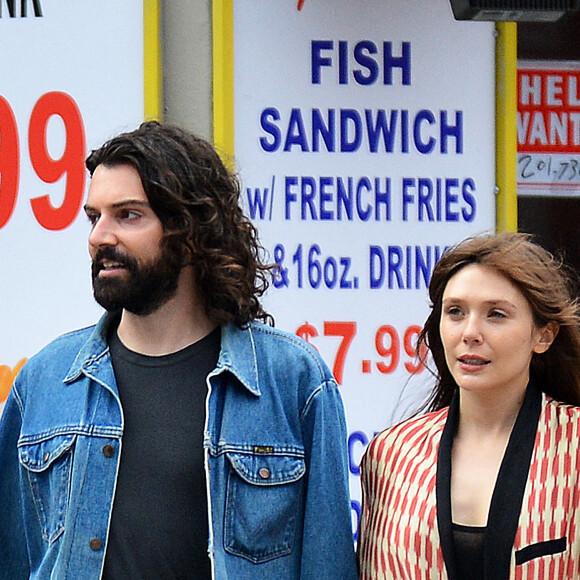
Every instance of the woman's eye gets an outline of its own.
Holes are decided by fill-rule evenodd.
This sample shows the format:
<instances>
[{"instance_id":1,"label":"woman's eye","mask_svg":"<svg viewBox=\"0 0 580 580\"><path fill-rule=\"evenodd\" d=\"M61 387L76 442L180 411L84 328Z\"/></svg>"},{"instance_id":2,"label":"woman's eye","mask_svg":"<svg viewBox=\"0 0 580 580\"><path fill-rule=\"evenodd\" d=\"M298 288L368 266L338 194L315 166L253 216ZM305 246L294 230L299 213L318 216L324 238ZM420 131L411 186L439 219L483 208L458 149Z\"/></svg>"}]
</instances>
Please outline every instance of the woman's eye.
<instances>
[{"instance_id":1,"label":"woman's eye","mask_svg":"<svg viewBox=\"0 0 580 580\"><path fill-rule=\"evenodd\" d=\"M500 311L495 310L491 312L490 315L493 318L502 319L506 317L505 313L504 313Z\"/></svg>"},{"instance_id":2,"label":"woman's eye","mask_svg":"<svg viewBox=\"0 0 580 580\"><path fill-rule=\"evenodd\" d=\"M451 316L460 316L462 312L460 308L456 306L451 306L446 309L447 314Z\"/></svg>"}]
</instances>

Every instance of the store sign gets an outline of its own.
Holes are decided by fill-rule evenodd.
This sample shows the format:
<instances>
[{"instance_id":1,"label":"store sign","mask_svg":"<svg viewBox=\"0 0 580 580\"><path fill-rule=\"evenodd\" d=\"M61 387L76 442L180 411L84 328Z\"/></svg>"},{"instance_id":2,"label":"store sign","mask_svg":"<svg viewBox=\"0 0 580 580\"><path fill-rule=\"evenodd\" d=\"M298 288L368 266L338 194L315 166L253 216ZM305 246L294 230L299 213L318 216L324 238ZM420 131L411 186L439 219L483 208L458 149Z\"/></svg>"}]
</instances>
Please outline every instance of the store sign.
<instances>
[{"instance_id":1,"label":"store sign","mask_svg":"<svg viewBox=\"0 0 580 580\"><path fill-rule=\"evenodd\" d=\"M518 66L517 94L518 98L517 129L518 139L518 195L552 195L569 197L580 195L580 64L576 63L536 61L519 61Z\"/></svg>"},{"instance_id":2,"label":"store sign","mask_svg":"<svg viewBox=\"0 0 580 580\"><path fill-rule=\"evenodd\" d=\"M144 8L141 0L87 2L76 0L48 0L20 1L0 0L0 270L2 277L0 288L0 414L14 376L25 361L58 334L96 322L101 312L92 299L87 237L90 228L82 210L87 188L87 176L84 163L87 153L118 132L136 127L144 117Z\"/></svg>"},{"instance_id":3,"label":"store sign","mask_svg":"<svg viewBox=\"0 0 580 580\"><path fill-rule=\"evenodd\" d=\"M402 0L345 2L238 0L234 3L235 157L243 182L244 203L280 273L265 300L279 327L297 333L321 352L339 381L347 413L354 516L359 508L358 465L365 446L376 432L405 417L422 402L434 379L416 360L416 340L429 309L427 289L433 267L446 247L472 235L495 229L494 24L454 21L448 0Z\"/></svg>"}]
</instances>

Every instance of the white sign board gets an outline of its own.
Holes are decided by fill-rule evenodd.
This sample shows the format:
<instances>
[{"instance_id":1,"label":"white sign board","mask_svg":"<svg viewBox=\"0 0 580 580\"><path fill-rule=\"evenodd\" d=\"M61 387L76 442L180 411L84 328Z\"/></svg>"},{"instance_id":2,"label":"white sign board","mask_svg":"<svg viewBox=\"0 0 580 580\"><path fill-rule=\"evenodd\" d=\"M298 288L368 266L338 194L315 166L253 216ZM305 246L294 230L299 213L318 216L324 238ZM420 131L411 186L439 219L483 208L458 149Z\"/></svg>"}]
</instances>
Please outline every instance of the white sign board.
<instances>
[{"instance_id":1,"label":"white sign board","mask_svg":"<svg viewBox=\"0 0 580 580\"><path fill-rule=\"evenodd\" d=\"M340 382L347 413L354 515L359 507L358 466L364 447L375 433L400 419L421 401L432 380L427 371L417 373L414 343L428 312L427 286L433 266L445 247L471 235L495 229L494 93L494 24L454 21L448 0L362 0L357 2L236 0L234 7L235 154L242 180L245 207L259 228L262 241L281 270L277 281L266 297L266 305L280 327L300 334L321 352Z\"/></svg>"},{"instance_id":2,"label":"white sign board","mask_svg":"<svg viewBox=\"0 0 580 580\"><path fill-rule=\"evenodd\" d=\"M142 0L98 0L38 0L25 2L0 0L0 271L2 275L0 289L0 413L13 375L22 362L59 334L95 322L101 313L92 297L87 239L90 228L82 210L87 184L84 160L88 152L120 131L135 128L144 118L143 59L144 55L143 4Z\"/></svg>"}]
</instances>

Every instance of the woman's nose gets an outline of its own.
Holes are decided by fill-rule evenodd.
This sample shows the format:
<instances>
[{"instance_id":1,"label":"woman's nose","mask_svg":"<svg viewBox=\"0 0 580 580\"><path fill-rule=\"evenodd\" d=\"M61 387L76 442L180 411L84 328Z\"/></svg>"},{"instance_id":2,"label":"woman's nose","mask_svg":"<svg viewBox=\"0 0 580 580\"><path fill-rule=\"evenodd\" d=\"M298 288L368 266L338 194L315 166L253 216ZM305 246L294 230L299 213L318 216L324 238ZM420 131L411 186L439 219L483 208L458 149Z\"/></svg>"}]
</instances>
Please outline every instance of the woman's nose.
<instances>
[{"instance_id":1,"label":"woman's nose","mask_svg":"<svg viewBox=\"0 0 580 580\"><path fill-rule=\"evenodd\" d=\"M472 314L466 320L466 324L463 331L463 338L462 336L464 342L473 342L478 343L482 342L482 334L480 322L476 315Z\"/></svg>"}]
</instances>

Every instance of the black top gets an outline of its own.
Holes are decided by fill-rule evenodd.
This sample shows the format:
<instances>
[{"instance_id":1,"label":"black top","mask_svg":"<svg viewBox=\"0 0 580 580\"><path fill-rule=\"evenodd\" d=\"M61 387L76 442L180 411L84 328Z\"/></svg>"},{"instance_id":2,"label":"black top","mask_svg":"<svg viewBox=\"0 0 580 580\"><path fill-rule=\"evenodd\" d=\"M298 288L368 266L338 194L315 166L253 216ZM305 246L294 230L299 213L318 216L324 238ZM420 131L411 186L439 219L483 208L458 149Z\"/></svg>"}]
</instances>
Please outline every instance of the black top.
<instances>
[{"instance_id":1,"label":"black top","mask_svg":"<svg viewBox=\"0 0 580 580\"><path fill-rule=\"evenodd\" d=\"M206 377L216 366L220 345L219 327L208 336L180 351L165 356L149 357L130 351L119 341L115 330L109 338L109 345L124 416L124 425L120 464L104 568L104 579L134 578L139 579L210 579L210 564L207 552L208 527L206 486L204 469L203 436L207 390Z\"/></svg>"},{"instance_id":2,"label":"black top","mask_svg":"<svg viewBox=\"0 0 580 580\"><path fill-rule=\"evenodd\" d=\"M483 580L484 577L483 572L484 568L483 559L483 542L486 527L481 527L465 526L453 523L453 536L455 563L458 580Z\"/></svg>"}]
</instances>

